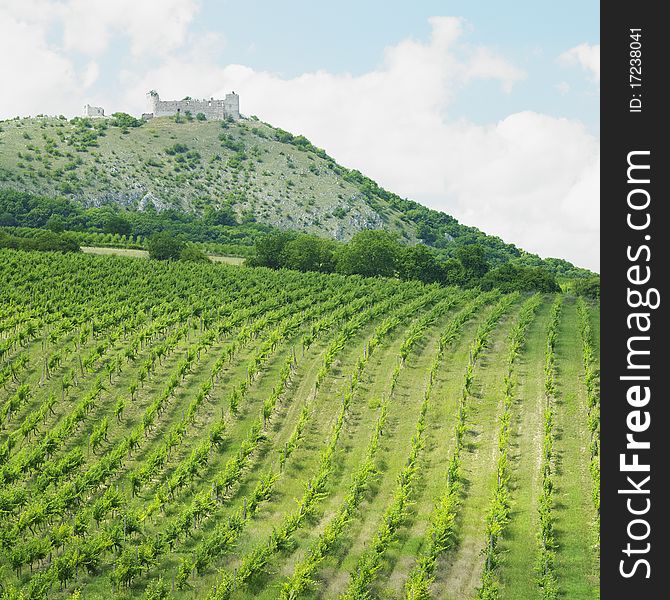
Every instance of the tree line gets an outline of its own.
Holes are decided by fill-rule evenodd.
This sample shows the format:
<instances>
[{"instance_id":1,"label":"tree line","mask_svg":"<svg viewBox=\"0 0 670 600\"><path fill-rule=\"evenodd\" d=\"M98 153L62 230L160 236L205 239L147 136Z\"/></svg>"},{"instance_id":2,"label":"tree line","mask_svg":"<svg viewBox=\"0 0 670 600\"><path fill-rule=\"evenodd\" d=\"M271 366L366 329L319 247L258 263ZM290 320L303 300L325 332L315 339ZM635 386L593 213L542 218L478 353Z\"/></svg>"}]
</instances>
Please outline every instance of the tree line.
<instances>
[{"instance_id":1,"label":"tree line","mask_svg":"<svg viewBox=\"0 0 670 600\"><path fill-rule=\"evenodd\" d=\"M284 231L267 234L256 242L253 256L247 261L247 265L283 269L375 277L392 277L407 281L415 280L430 284L455 285L466 287L478 286L486 290L497 288L504 292L521 291L558 292L560 288L553 274L543 268L522 266L509 263L493 267L486 259L484 249L476 244L460 245L455 249L453 258L444 259L423 243L411 246L401 244L394 234L381 230L365 230L355 234L349 242L343 243L306 234Z\"/></svg>"},{"instance_id":2,"label":"tree line","mask_svg":"<svg viewBox=\"0 0 670 600\"><path fill-rule=\"evenodd\" d=\"M26 250L49 251L72 252L79 252L80 248L79 244L69 236L47 230L35 230L33 235L28 237L13 235L0 230L0 248L6 248Z\"/></svg>"},{"instance_id":3,"label":"tree line","mask_svg":"<svg viewBox=\"0 0 670 600\"><path fill-rule=\"evenodd\" d=\"M48 197L10 189L0 189L0 227L24 227L46 229L59 233L66 231L91 232L147 237L165 231L180 235L187 242L212 242L222 244L234 244L248 249L259 236L272 230L272 227L255 222L253 215L245 213L240 217L236 214L230 203L224 202L219 207L206 206L201 214L189 213L170 209L158 210L150 203L142 210L132 207L123 209L111 204L98 207L85 207L73 200L62 196Z\"/></svg>"}]
</instances>

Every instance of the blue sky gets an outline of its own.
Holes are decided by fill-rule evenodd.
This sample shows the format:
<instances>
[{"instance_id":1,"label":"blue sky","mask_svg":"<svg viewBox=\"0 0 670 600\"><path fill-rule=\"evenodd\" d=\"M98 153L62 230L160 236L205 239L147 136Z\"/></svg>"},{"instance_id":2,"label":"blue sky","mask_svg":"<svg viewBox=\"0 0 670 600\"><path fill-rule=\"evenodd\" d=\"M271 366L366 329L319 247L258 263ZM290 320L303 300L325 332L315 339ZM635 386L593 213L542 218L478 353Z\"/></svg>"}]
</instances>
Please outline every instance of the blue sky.
<instances>
[{"instance_id":1,"label":"blue sky","mask_svg":"<svg viewBox=\"0 0 670 600\"><path fill-rule=\"evenodd\" d=\"M430 36L429 16L452 15L464 18L467 23L467 44L488 46L527 71L527 77L515 85L511 93L492 98L494 83L480 80L462 92L451 107L450 113L454 118L463 117L481 123L498 120L515 111L530 110L581 120L593 134L599 132L599 102L597 86L584 81L584 72L566 67L556 60L561 53L586 41L593 44L599 42L599 3L570 0L559 2L518 0L514 2L423 1L419 2L369 0L362 2L347 0L331 2L249 0L245 2L222 0L200 2L190 25L190 34L196 38L215 31L222 39L215 58L222 64L238 63L260 70L267 70L288 78L318 70L359 75L374 69L381 61L384 48L408 37L421 40ZM109 47L100 60L101 76L95 87L111 91L118 83L115 76L121 68L133 69L139 61L129 53L130 39L121 34L110 41ZM49 39L57 44L63 28L56 26L49 31ZM88 59L86 53L74 53L74 62L82 66ZM562 83L570 85L570 93L560 93L556 86ZM149 57L147 64L160 60L158 56Z\"/></svg>"},{"instance_id":2,"label":"blue sky","mask_svg":"<svg viewBox=\"0 0 670 600\"><path fill-rule=\"evenodd\" d=\"M0 62L0 118L42 113L77 115L85 102L103 106L108 114L119 110L139 114L146 109L145 92L156 88L163 99L220 96L233 89L239 93L241 112L307 137L346 166L360 170L390 190L437 209L542 256L558 256L597 270L599 263L599 4L594 1L547 1L409 2L372 0L359 2L164 0L6 0L0 4L0 55L14 58Z\"/></svg>"},{"instance_id":3,"label":"blue sky","mask_svg":"<svg viewBox=\"0 0 670 600\"><path fill-rule=\"evenodd\" d=\"M460 97L452 109L454 117L463 116L481 122L500 119L511 112L528 109L582 120L592 131L598 132L599 108L596 86L584 86L583 73L557 64L556 57L566 50L583 42L599 43L599 2L564 0L560 2L543 0L491 1L444 1L424 0L420 2L368 0L364 2L348 0L333 2L296 1L276 2L253 0L242 2L224 0L205 3L195 22L195 31L209 31L214 23L225 36L225 45L221 52L221 60L248 65L256 69L273 71L290 78L304 72L323 69L333 72L365 73L380 63L382 49L407 37L426 39L430 34L429 17L435 15L454 15L463 17L469 24L468 43L490 46L523 67L529 76L508 95L489 102L491 85L485 82L475 85ZM564 80L577 92L562 95L553 87Z\"/></svg>"}]
</instances>

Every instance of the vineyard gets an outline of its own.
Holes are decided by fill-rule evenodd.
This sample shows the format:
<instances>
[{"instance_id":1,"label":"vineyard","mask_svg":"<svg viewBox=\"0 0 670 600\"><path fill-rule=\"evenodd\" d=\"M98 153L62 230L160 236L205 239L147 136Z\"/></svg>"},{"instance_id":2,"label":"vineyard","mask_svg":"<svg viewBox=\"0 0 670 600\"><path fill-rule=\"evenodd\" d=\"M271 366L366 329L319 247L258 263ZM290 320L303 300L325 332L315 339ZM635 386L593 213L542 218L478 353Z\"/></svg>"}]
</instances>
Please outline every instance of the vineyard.
<instances>
[{"instance_id":1,"label":"vineyard","mask_svg":"<svg viewBox=\"0 0 670 600\"><path fill-rule=\"evenodd\" d=\"M340 599L589 599L598 597L599 525L599 306L570 295L507 295L394 281L212 264L160 262L121 257L0 250L0 599L77 598Z\"/></svg>"}]
</instances>

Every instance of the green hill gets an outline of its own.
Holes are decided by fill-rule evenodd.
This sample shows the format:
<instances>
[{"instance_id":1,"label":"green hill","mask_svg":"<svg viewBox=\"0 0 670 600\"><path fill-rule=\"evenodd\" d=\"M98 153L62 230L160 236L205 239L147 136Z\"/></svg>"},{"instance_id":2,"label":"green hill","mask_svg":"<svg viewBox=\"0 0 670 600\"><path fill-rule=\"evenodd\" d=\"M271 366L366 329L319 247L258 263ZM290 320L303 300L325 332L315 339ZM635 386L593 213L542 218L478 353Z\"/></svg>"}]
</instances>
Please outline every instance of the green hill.
<instances>
[{"instance_id":1,"label":"green hill","mask_svg":"<svg viewBox=\"0 0 670 600\"><path fill-rule=\"evenodd\" d=\"M0 123L0 187L51 197L64 196L82 207L120 206L135 211L175 212L198 218L210 210L231 209L239 222L297 230L345 241L364 229L386 229L397 233L405 243L423 242L449 257L459 245L477 243L483 246L492 265L513 261L528 266L543 266L559 276L583 276L592 274L560 259L543 260L472 227L461 225L454 218L388 192L357 171L344 168L302 136L296 136L252 118L234 122L214 122L163 117L145 123L125 115L111 119L19 118Z\"/></svg>"}]
</instances>

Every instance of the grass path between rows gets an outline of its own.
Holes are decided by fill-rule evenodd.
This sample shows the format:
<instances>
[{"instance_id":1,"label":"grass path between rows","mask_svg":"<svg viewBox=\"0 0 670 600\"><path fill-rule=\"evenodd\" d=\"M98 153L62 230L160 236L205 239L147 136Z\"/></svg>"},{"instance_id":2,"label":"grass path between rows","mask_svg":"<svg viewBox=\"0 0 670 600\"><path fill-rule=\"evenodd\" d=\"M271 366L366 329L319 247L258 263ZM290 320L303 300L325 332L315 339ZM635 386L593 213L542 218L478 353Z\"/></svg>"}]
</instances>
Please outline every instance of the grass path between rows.
<instances>
[{"instance_id":1,"label":"grass path between rows","mask_svg":"<svg viewBox=\"0 0 670 600\"><path fill-rule=\"evenodd\" d=\"M261 509L253 527L248 529L232 555L226 557L218 566L228 570L234 570L240 558L267 539L273 529L281 524L287 515L295 509L297 500L303 492L305 484L317 465L321 451L336 415L341 394L362 348L359 337L353 345L354 352L345 351L338 361L328 386L322 386L318 393L327 400L316 407L317 412L306 434L302 446L291 459L291 465L273 500ZM335 467L329 487L330 493L323 505L323 514L327 513L334 496L345 491L348 474L352 471L361 459L365 450L366 441L374 428L380 398L400 346L404 338L404 331L400 328L391 334L375 352L366 370L350 408L341 436L340 446L335 459ZM321 521L314 517L294 534L295 543L270 562L264 573L253 578L245 588L234 594L234 598L276 599L279 594L280 579L275 576L289 574L298 551L305 546L306 540L319 532ZM198 583L201 590L209 589L218 577L215 573L204 577ZM193 598L200 597L195 592Z\"/></svg>"},{"instance_id":2,"label":"grass path between rows","mask_svg":"<svg viewBox=\"0 0 670 600\"><path fill-rule=\"evenodd\" d=\"M587 416L580 341L579 318L574 300L568 297L564 303L557 344L558 391L556 418L556 456L555 527L558 550L556 556L556 572L560 589L566 598L578 600L598 597L598 578L594 570L592 524L595 516L591 498L592 485L589 470L589 433L587 427Z\"/></svg>"},{"instance_id":3,"label":"grass path between rows","mask_svg":"<svg viewBox=\"0 0 670 600\"><path fill-rule=\"evenodd\" d=\"M442 367L434 381L431 406L427 414L425 451L420 461L419 470L422 474L414 501L409 509L406 525L399 531L399 541L388 549L384 567L380 570L375 592L382 598L399 598L403 596L405 582L425 541L426 532L435 503L445 486L448 463L455 447L454 424L457 417L458 400L463 384L463 373L468 362L471 341L485 314L483 310L478 319L474 319L464 326L459 338L448 351Z\"/></svg>"},{"instance_id":4,"label":"grass path between rows","mask_svg":"<svg viewBox=\"0 0 670 600\"><path fill-rule=\"evenodd\" d=\"M506 371L507 351L507 339L518 307L504 317L491 335L491 342L480 358L475 371L473 393L468 400L466 418L468 426L462 458L463 490L463 500L457 516L458 544L455 549L438 560L435 580L431 589L432 597L447 600L458 600L473 597L479 584L483 565L482 549L484 544L485 517L491 491L495 485L496 469L498 422L502 408L503 377Z\"/></svg>"},{"instance_id":5,"label":"grass path between rows","mask_svg":"<svg viewBox=\"0 0 670 600\"><path fill-rule=\"evenodd\" d=\"M149 535L160 532L169 518L173 517L185 506L191 502L195 494L207 489L212 478L225 467L226 462L236 453L241 440L245 438L252 423L260 413L263 400L268 396L279 375L279 370L299 338L298 334L281 345L276 352L268 361L263 371L250 385L249 391L235 418L230 420L225 433L226 442L221 449L212 452L207 465L196 479L189 484L170 505L163 515L154 515L145 526L145 534ZM245 348L225 369L219 382L215 384L211 397L205 404L196 424L175 453L174 462L134 501L138 509L152 497L158 485L169 477L182 457L188 454L192 445L200 440L214 419L228 411L227 396L234 383L246 377L248 356L252 355L253 348ZM242 483L212 516L206 525L193 531L192 535L178 544L176 550L161 557L157 565L147 573L137 587L144 585L148 579L164 572L173 572L184 553L192 549L219 519L234 511L242 495L248 495L265 470L266 462L271 462L278 456L273 442L261 442L259 450L242 478ZM290 430L292 426L291 420L286 418L286 412L303 402L313 384L327 340L334 334L330 333L324 340L317 341L306 356L301 360L287 394L280 401L278 407L279 418L272 421L268 432L273 441L279 431ZM90 577L89 591L106 595L114 592L108 581ZM194 597L200 597L200 583L203 578L195 578L193 588ZM206 368L198 375L193 385L199 385L209 372Z\"/></svg>"},{"instance_id":6,"label":"grass path between rows","mask_svg":"<svg viewBox=\"0 0 670 600\"><path fill-rule=\"evenodd\" d=\"M327 599L336 598L346 590L352 572L370 539L374 536L379 520L383 514L396 486L397 476L405 464L423 398L430 365L437 350L438 340L445 325L454 315L449 314L434 323L426 332L424 337L417 345L400 374L395 392L389 404L386 430L383 437L377 462L380 473L370 486L367 497L360 505L356 519L349 524L346 534L339 545L339 551L327 559L321 572L324 583L317 597Z\"/></svg>"},{"instance_id":7,"label":"grass path between rows","mask_svg":"<svg viewBox=\"0 0 670 600\"><path fill-rule=\"evenodd\" d=\"M303 441L289 461L269 503L260 509L258 516L251 526L247 527L235 550L235 556L243 555L245 547L253 545L253 540L266 536L271 529L270 523L279 521L284 511L290 510L295 504L294 499L302 490L302 485L318 460L318 455L333 417L331 394L342 387L344 380L342 369L353 365L373 327L372 324L362 330L345 348L339 358L339 365L324 381L313 403L312 414L303 434ZM249 495L268 467L277 461L278 452L290 435L297 415L312 393L317 373L321 365L326 344L320 343L313 346L304 364L304 376L300 378L291 392L289 401L283 400L284 409L288 414L271 425L272 436L275 441L267 446L259 455L254 465L229 504L225 506L217 518L224 519L237 508L236 499ZM197 598L208 589L217 573L217 568L211 568L202 576L195 576L192 581L192 597ZM168 568L176 567L176 559L194 548L207 532L198 530L192 538L183 543L176 554L164 565ZM234 556L226 556L219 563L227 564L234 560Z\"/></svg>"},{"instance_id":8,"label":"grass path between rows","mask_svg":"<svg viewBox=\"0 0 670 600\"><path fill-rule=\"evenodd\" d=\"M518 382L517 393L513 409L513 417L510 442L511 487L511 508L510 521L500 545L502 563L499 569L501 585L501 598L540 598L534 571L536 552L536 534L538 529L537 506L541 476L541 452L543 432L543 415L545 406L543 381L546 338L551 303L545 300L527 331L525 348L517 362Z\"/></svg>"}]
</instances>

